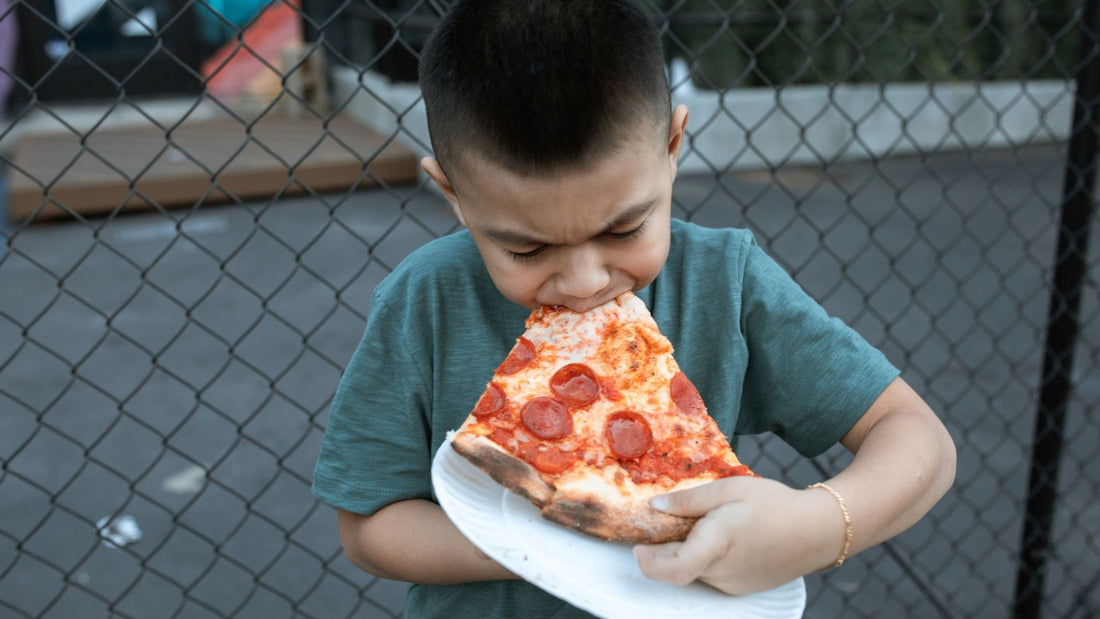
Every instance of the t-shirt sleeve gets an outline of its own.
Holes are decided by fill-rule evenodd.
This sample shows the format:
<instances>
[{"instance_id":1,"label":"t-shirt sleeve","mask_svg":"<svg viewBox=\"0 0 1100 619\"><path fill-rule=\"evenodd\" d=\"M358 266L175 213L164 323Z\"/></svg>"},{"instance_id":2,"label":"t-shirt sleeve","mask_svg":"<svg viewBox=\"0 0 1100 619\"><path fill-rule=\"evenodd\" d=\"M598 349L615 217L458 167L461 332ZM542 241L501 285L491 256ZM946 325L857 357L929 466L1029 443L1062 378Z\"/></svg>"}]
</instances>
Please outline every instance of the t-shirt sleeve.
<instances>
[{"instance_id":1,"label":"t-shirt sleeve","mask_svg":"<svg viewBox=\"0 0 1100 619\"><path fill-rule=\"evenodd\" d=\"M418 339L403 311L393 309L376 291L363 336L339 383L330 411L314 475L312 490L316 497L329 505L368 516L388 504L409 498L431 498L430 471L430 445L426 411L430 410L430 392L416 355L411 351Z\"/></svg>"},{"instance_id":2,"label":"t-shirt sleeve","mask_svg":"<svg viewBox=\"0 0 1100 619\"><path fill-rule=\"evenodd\" d=\"M817 456L839 441L899 372L882 354L838 318L831 317L777 264L750 240L745 255L741 308L741 328L748 347L748 361L742 395L742 410L738 423L739 435L772 431L806 457Z\"/></svg>"}]
</instances>

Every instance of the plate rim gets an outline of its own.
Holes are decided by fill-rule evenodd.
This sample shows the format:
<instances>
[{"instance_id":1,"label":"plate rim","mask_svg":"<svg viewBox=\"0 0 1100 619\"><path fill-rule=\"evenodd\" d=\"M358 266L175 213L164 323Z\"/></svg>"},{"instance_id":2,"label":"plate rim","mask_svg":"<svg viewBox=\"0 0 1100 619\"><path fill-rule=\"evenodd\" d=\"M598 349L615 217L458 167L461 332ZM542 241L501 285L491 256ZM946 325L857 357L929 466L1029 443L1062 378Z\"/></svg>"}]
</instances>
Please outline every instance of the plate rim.
<instances>
[{"instance_id":1,"label":"plate rim","mask_svg":"<svg viewBox=\"0 0 1100 619\"><path fill-rule=\"evenodd\" d=\"M528 582L567 602L596 615L606 617L616 616L615 610L607 607L612 600L623 601L610 595L598 595L584 587L577 589L557 573L560 568L529 560L524 544L515 537L513 524L509 519L509 504L528 506L538 518L531 519L546 525L556 538L558 533L567 533L591 542L602 543L593 538L541 518L536 507L496 482L452 449L449 435L434 455L431 470L433 494L448 517L471 542L483 552ZM801 617L805 611L806 595L804 579L799 577L771 590L744 596L728 596L703 584L687 585L695 591L713 592L717 596L712 603L693 611L685 608L661 608L662 616L687 618L692 617L714 617L716 606L724 612L741 612L744 617L780 618ZM650 612L656 599L642 600L635 598L621 613L636 617L640 603ZM653 581L653 591L666 591L670 588L681 588ZM463 509L464 502L476 501L481 509ZM469 493L465 501L453 491L460 488ZM530 518L530 512L515 517Z\"/></svg>"}]
</instances>

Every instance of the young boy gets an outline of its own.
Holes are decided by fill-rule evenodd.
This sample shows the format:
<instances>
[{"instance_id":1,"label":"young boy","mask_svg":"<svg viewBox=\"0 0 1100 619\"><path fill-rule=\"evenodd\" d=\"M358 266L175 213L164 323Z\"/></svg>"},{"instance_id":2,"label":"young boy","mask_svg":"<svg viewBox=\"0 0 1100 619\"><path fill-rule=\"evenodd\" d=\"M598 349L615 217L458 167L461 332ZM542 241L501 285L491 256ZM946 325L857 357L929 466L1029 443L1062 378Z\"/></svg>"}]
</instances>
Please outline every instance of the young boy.
<instances>
[{"instance_id":1,"label":"young boy","mask_svg":"<svg viewBox=\"0 0 1100 619\"><path fill-rule=\"evenodd\" d=\"M583 312L632 289L643 300L675 347L676 358L727 436L772 431L810 458L839 441L856 456L825 488L795 489L768 478L731 478L655 500L654 508L701 518L685 542L635 548L635 557L647 577L675 584L700 580L732 594L764 590L833 565L908 528L929 510L953 482L955 451L943 425L877 350L825 313L740 230L711 230L671 219L671 190L687 121L686 108L671 109L657 33L645 14L625 0L469 0L457 4L429 40L421 60L421 79L435 156L422 162L467 230L434 241L410 255L375 291L365 332L335 396L314 480L314 495L339 509L339 530L348 559L372 574L413 583L407 598L407 615L459 617L567 617L584 613L517 578L474 547L433 500L429 466L447 431L459 426L522 330L529 309L552 303Z\"/></svg>"}]
</instances>

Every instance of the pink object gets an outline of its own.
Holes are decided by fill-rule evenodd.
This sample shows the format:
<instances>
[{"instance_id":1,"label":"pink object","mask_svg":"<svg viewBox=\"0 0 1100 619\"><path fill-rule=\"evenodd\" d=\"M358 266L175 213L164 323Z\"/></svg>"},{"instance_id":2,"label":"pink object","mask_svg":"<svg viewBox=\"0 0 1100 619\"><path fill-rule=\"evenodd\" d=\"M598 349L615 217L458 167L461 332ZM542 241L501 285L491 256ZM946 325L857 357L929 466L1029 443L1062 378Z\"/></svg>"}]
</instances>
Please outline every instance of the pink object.
<instances>
[{"instance_id":1,"label":"pink object","mask_svg":"<svg viewBox=\"0 0 1100 619\"><path fill-rule=\"evenodd\" d=\"M281 78L282 64L281 51L302 40L301 18L299 12L300 0L282 0L269 5L244 31L240 39L232 38L203 63L201 73L207 81L207 93L219 98L231 99L246 91L255 80L270 77L278 87Z\"/></svg>"}]
</instances>

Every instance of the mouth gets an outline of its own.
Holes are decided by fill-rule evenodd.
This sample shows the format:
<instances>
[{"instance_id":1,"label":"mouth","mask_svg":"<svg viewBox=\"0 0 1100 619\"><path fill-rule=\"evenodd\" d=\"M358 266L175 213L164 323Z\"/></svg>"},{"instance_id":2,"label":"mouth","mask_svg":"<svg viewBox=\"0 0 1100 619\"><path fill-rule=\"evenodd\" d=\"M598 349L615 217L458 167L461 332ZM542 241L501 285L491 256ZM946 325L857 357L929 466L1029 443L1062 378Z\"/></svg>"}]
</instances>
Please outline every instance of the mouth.
<instances>
[{"instance_id":1,"label":"mouth","mask_svg":"<svg viewBox=\"0 0 1100 619\"><path fill-rule=\"evenodd\" d=\"M620 295L631 289L627 288L614 293L602 293L587 299L577 300L572 300L562 303L553 304L554 307L565 307L577 313L584 313L601 306L612 301Z\"/></svg>"}]
</instances>

